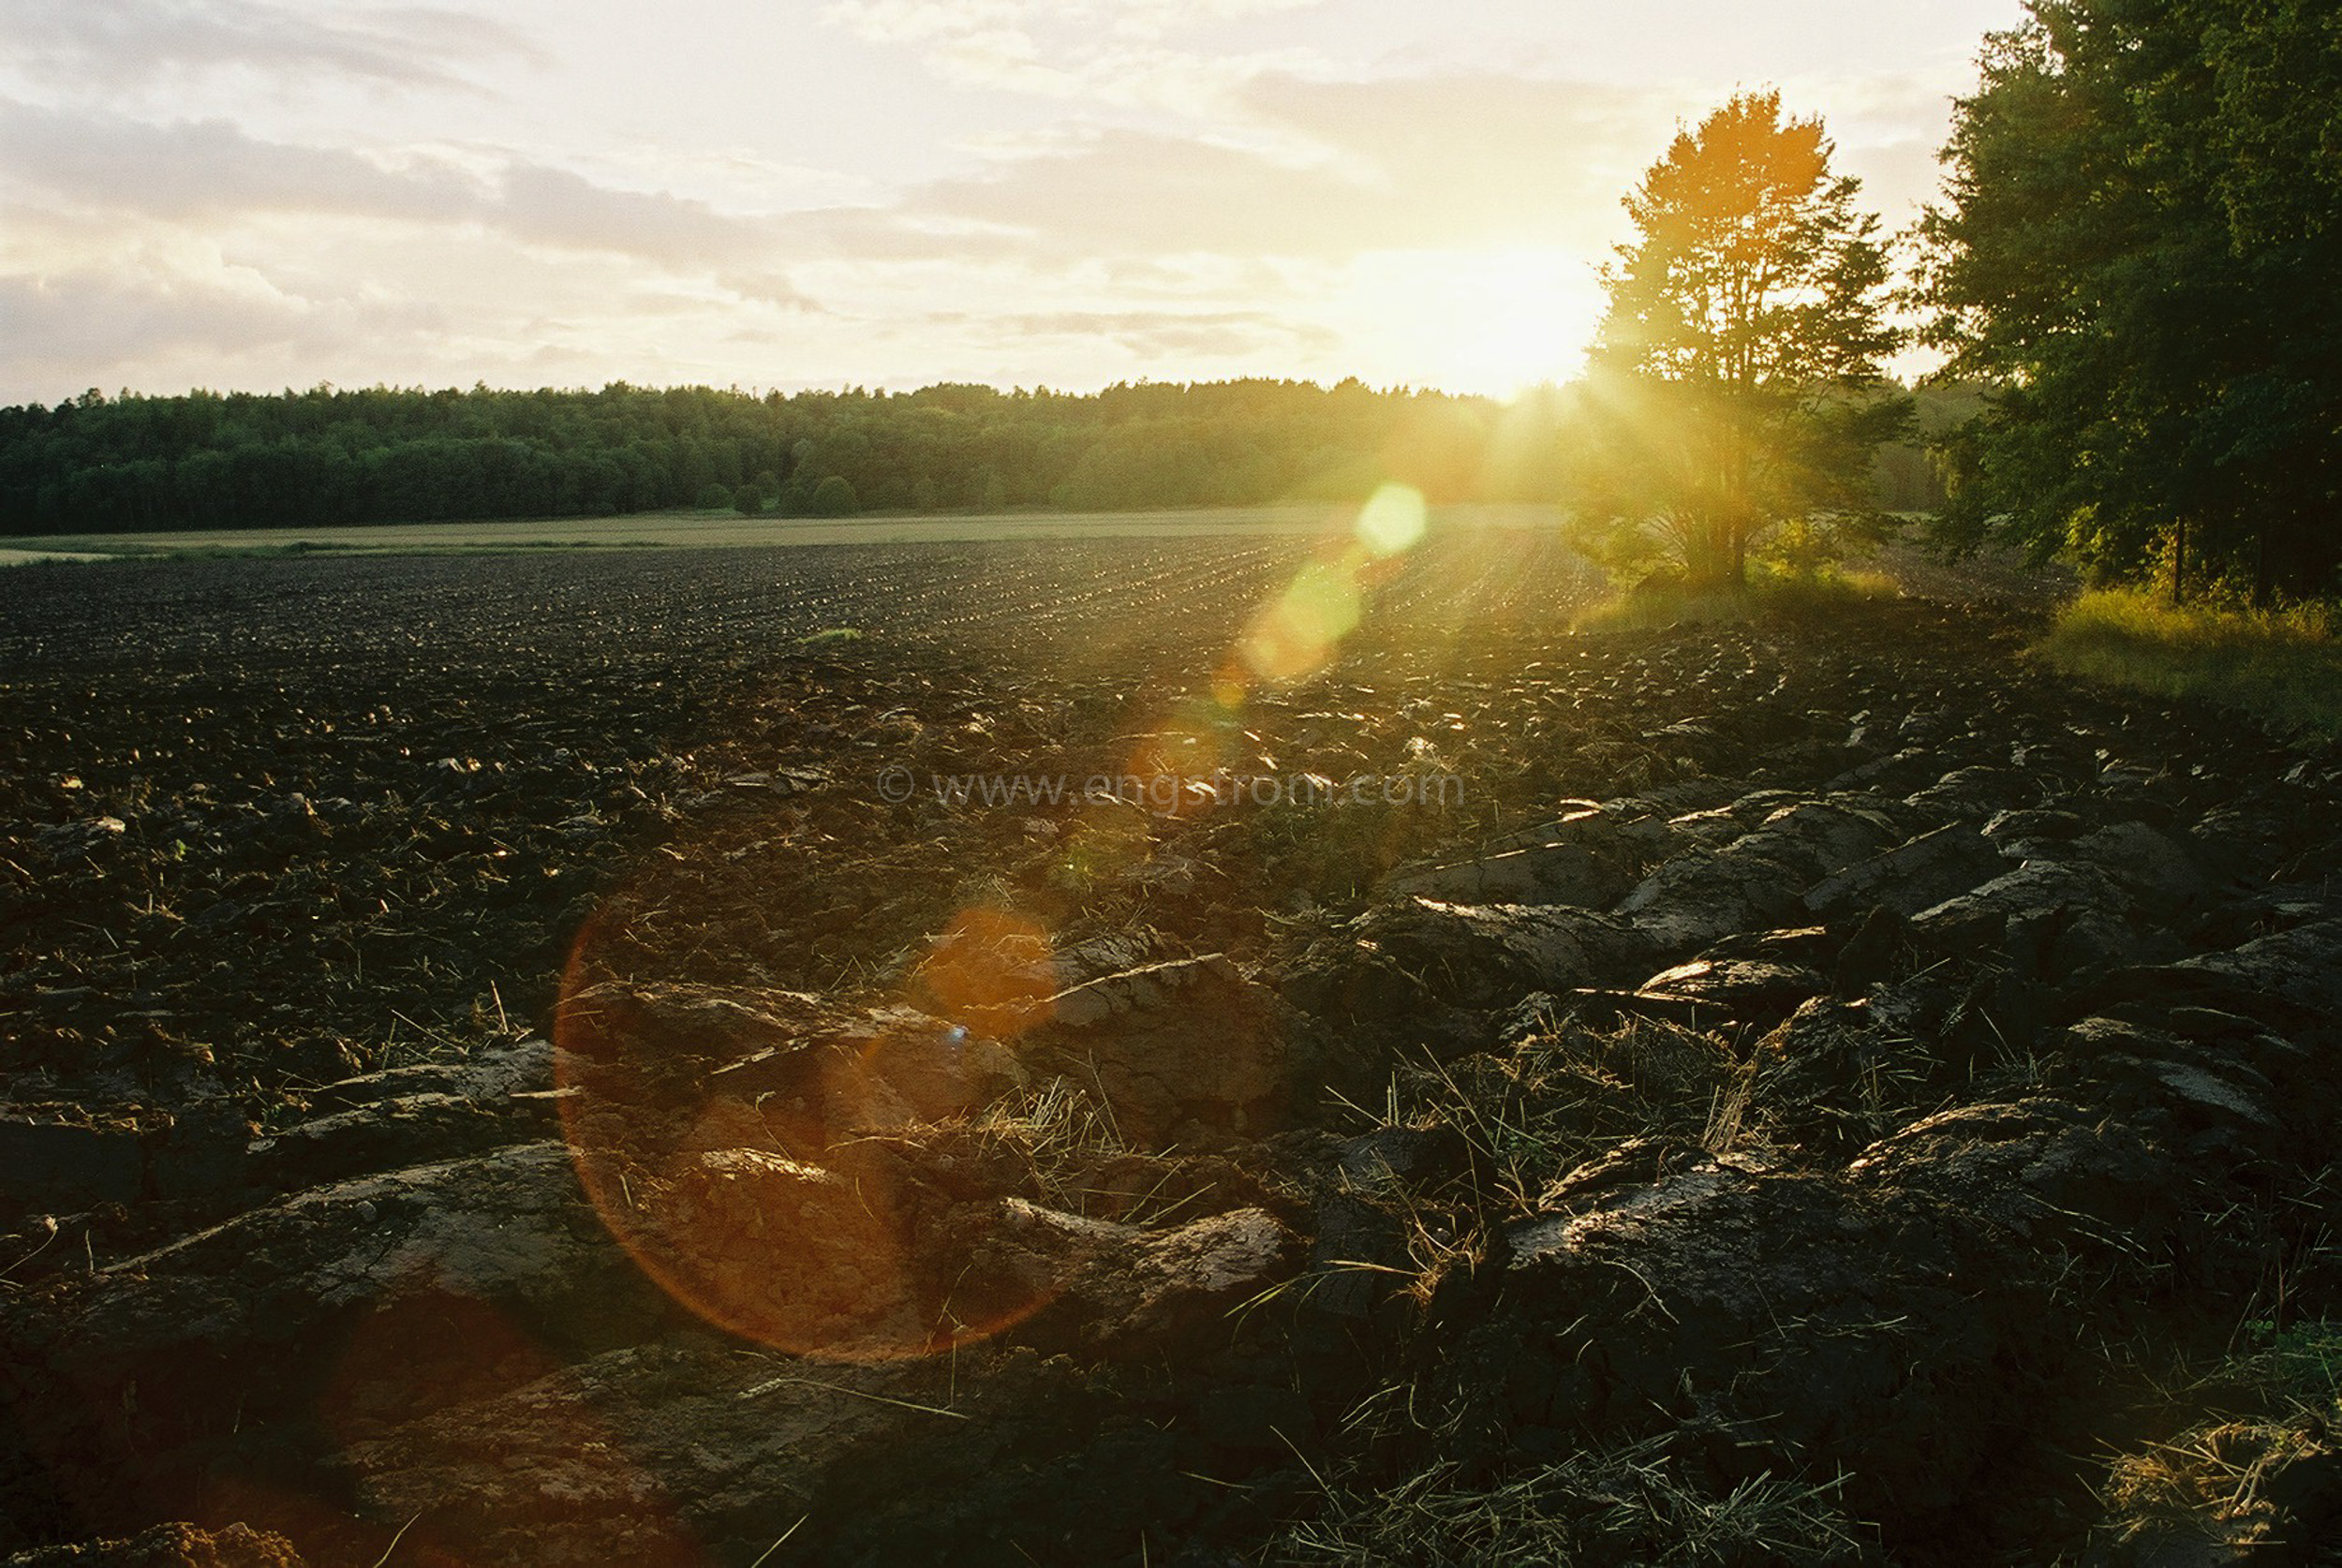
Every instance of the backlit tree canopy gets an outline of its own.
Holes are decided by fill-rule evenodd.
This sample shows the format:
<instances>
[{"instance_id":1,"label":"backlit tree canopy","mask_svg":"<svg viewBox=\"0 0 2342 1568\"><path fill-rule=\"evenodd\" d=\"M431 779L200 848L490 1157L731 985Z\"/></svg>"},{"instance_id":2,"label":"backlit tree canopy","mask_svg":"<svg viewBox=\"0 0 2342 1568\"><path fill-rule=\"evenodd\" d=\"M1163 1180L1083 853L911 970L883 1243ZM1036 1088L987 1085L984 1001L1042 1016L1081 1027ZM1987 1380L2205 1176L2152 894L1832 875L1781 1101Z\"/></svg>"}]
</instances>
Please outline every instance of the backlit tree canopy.
<instances>
[{"instance_id":1,"label":"backlit tree canopy","mask_svg":"<svg viewBox=\"0 0 2342 1568\"><path fill-rule=\"evenodd\" d=\"M1584 449L1594 470L1593 510L1635 529L1655 523L1672 539L1695 584L1741 584L1750 545L1767 526L1865 506L1872 451L1906 415L1902 400L1883 395L1882 362L1901 342L1885 311L1888 265L1875 216L1857 209L1858 181L1831 171L1832 146L1820 121L1784 118L1778 93L1740 95L1677 139L1624 201L1638 235L1605 276L1609 304L1592 356Z\"/></svg>"}]
</instances>

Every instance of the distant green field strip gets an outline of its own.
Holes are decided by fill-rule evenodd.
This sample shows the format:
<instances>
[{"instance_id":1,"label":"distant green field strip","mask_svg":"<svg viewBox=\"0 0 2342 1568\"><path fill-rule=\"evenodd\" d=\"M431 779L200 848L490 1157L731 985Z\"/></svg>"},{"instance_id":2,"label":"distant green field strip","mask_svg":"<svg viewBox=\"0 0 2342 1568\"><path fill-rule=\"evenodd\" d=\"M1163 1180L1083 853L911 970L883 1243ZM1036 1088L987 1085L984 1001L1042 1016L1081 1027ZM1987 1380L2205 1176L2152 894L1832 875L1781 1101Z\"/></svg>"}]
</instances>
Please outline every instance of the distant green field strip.
<instances>
[{"instance_id":1,"label":"distant green field strip","mask_svg":"<svg viewBox=\"0 0 2342 1568\"><path fill-rule=\"evenodd\" d=\"M102 556L206 554L365 553L539 548L734 547L804 544L891 544L1046 539L1183 536L1211 533L1303 535L1343 528L1356 509L1326 505L1146 512L1025 513L869 517L839 521L755 519L730 513L646 513L600 518L171 532L0 540L0 548L44 554L84 553ZM1457 525L1557 526L1560 514L1549 507L1489 505L1445 508L1437 515Z\"/></svg>"}]
</instances>

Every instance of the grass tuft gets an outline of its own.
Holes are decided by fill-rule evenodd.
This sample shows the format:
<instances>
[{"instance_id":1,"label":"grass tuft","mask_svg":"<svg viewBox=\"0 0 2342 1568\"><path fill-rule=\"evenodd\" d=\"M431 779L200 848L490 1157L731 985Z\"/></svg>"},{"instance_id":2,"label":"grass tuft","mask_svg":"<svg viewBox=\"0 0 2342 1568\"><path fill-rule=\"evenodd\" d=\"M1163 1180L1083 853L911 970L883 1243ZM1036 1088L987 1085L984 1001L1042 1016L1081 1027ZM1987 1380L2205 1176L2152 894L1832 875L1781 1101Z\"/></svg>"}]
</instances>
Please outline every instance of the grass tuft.
<instances>
[{"instance_id":1,"label":"grass tuft","mask_svg":"<svg viewBox=\"0 0 2342 1568\"><path fill-rule=\"evenodd\" d=\"M1173 1151L1143 1154L1125 1139L1104 1098L1061 1074L987 1106L965 1124L977 1162L997 1170L1020 1196L1060 1212L1131 1225L1164 1225L1183 1218L1215 1189L1209 1178L1193 1178Z\"/></svg>"},{"instance_id":2,"label":"grass tuft","mask_svg":"<svg viewBox=\"0 0 2342 1568\"><path fill-rule=\"evenodd\" d=\"M1518 1563L1642 1562L1672 1568L1849 1568L1876 1560L1860 1531L1837 1504L1835 1484L1809 1485L1762 1475L1718 1493L1691 1481L1655 1442L1621 1451L1581 1453L1562 1463L1494 1485L1469 1486L1450 1469L1436 1469L1379 1491L1327 1487L1321 1516L1290 1529L1267 1557L1274 1564L1418 1565L1422 1568L1490 1568Z\"/></svg>"},{"instance_id":3,"label":"grass tuft","mask_svg":"<svg viewBox=\"0 0 2342 1568\"><path fill-rule=\"evenodd\" d=\"M1113 1126L1111 1117L1082 1088L1060 1075L985 1108L971 1124L980 1150L1006 1152L1029 1170L1037 1199L1049 1206L1075 1213L1088 1213L1086 1187L1096 1163L1133 1152Z\"/></svg>"},{"instance_id":4,"label":"grass tuft","mask_svg":"<svg viewBox=\"0 0 2342 1568\"><path fill-rule=\"evenodd\" d=\"M2321 1320L2280 1329L2264 1320L2248 1325L2250 1348L2224 1361L2180 1394L2205 1413L2201 1422L2170 1441L2147 1443L2112 1460L2103 1490L2106 1537L2140 1561L2152 1560L2158 1551L2235 1561L2301 1544L2302 1511L2342 1458L2335 1439L2342 1407L2342 1325Z\"/></svg>"},{"instance_id":5,"label":"grass tuft","mask_svg":"<svg viewBox=\"0 0 2342 1568\"><path fill-rule=\"evenodd\" d=\"M1852 604L1899 598L1899 585L1888 575L1826 565L1813 571L1797 571L1761 562L1752 565L1749 582L1742 591L1697 589L1679 584L1646 584L1593 605L1574 617L1571 629L1581 632L1659 629L1678 626L1802 618L1829 614Z\"/></svg>"},{"instance_id":6,"label":"grass tuft","mask_svg":"<svg viewBox=\"0 0 2342 1568\"><path fill-rule=\"evenodd\" d=\"M1634 1138L1658 1136L1696 1146L1718 1132L1718 1109L1731 1095L1740 1069L1728 1050L1716 1038L1664 1021L1631 1019L1607 1032L1571 1022L1517 1043L1508 1053L1475 1055L1451 1063L1432 1062L1406 1069L1394 1088L1395 1121L1401 1125L1451 1127L1465 1139L1487 1169L1493 1191L1514 1218L1536 1214L1549 1186Z\"/></svg>"},{"instance_id":7,"label":"grass tuft","mask_svg":"<svg viewBox=\"0 0 2342 1568\"><path fill-rule=\"evenodd\" d=\"M2063 612L2038 653L2063 673L2170 697L2206 700L2239 708L2279 731L2324 738L2342 738L2342 647L2333 610L2312 604L2277 612L2256 612L2209 605L2173 606L2145 592L2120 589L2085 592Z\"/></svg>"}]
</instances>

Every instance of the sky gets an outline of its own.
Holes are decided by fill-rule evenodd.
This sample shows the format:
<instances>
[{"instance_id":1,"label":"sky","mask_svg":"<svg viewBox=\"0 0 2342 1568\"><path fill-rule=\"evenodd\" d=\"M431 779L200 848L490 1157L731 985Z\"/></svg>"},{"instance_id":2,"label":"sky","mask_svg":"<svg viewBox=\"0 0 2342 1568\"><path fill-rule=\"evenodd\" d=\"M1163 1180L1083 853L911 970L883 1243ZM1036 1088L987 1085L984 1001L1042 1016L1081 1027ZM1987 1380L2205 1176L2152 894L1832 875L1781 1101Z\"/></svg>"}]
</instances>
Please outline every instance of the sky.
<instances>
[{"instance_id":1,"label":"sky","mask_svg":"<svg viewBox=\"0 0 2342 1568\"><path fill-rule=\"evenodd\" d=\"M1792 113L1823 116L1869 205L1900 228L1935 190L1934 159L1985 32L2015 22L2020 0L505 0L389 6L274 0L0 0L0 403L53 402L92 387L158 393L318 386L705 384L764 390L972 382L1086 392L1112 382L1267 376L1502 394L1573 373L1601 308L1597 268L1627 232L1619 200L1674 133L1739 89L1778 85Z\"/></svg>"}]
</instances>

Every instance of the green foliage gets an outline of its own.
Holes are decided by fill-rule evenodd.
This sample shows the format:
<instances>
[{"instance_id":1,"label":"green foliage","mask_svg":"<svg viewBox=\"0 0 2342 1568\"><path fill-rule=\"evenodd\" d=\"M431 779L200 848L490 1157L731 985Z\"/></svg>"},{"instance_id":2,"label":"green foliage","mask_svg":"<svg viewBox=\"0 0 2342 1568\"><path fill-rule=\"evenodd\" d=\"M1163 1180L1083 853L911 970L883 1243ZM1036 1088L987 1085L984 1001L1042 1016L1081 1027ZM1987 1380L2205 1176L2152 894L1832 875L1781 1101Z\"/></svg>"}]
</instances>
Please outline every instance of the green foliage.
<instances>
[{"instance_id":1,"label":"green foliage","mask_svg":"<svg viewBox=\"0 0 2342 1568\"><path fill-rule=\"evenodd\" d=\"M1750 547L1766 529L1791 519L1869 510L1874 451L1902 433L1909 408L1882 377L1881 362L1902 340L1885 318L1887 262L1875 217L1855 208L1859 181L1831 172L1831 147L1818 120L1784 119L1777 93L1739 95L1675 141L1624 201L1638 235L1606 276L1608 302L1577 421L1585 515L1627 551L1656 546L1698 587L1735 587L1745 580Z\"/></svg>"},{"instance_id":2,"label":"green foliage","mask_svg":"<svg viewBox=\"0 0 2342 1568\"><path fill-rule=\"evenodd\" d=\"M2342 1416L2342 1325L2323 1320L2292 1324L2282 1328L2269 1320L2258 1320L2249 1325L2255 1365L2285 1403L2321 1413Z\"/></svg>"},{"instance_id":3,"label":"green foliage","mask_svg":"<svg viewBox=\"0 0 2342 1568\"><path fill-rule=\"evenodd\" d=\"M808 513L818 517L840 517L852 515L859 510L852 483L840 475L831 474L822 479L813 488L808 505Z\"/></svg>"},{"instance_id":4,"label":"green foliage","mask_svg":"<svg viewBox=\"0 0 2342 1568\"><path fill-rule=\"evenodd\" d=\"M2201 603L2179 608L2154 595L2135 591L2103 590L2083 594L2063 612L2039 651L2053 665L2069 673L2172 697L2207 699L2240 708L2279 730L2342 738L2342 641L2337 641L2333 614L2314 605L2270 613Z\"/></svg>"},{"instance_id":5,"label":"green foliage","mask_svg":"<svg viewBox=\"0 0 2342 1568\"><path fill-rule=\"evenodd\" d=\"M111 399L93 393L56 407L0 408L0 535L360 524L613 514L711 504L717 486L741 510L809 513L820 480L835 475L850 485L859 510L1171 509L1309 498L1361 499L1387 479L1411 483L1438 500L1559 498L1552 455L1559 402L1533 399L1512 406L1412 391L1249 379L1217 384L1120 384L1089 397L945 384L901 395L861 391L763 396L704 388L435 392L393 389Z\"/></svg>"},{"instance_id":6,"label":"green foliage","mask_svg":"<svg viewBox=\"0 0 2342 1568\"><path fill-rule=\"evenodd\" d=\"M2342 214L2342 14L2318 0L2033 0L2026 23L1987 40L1980 92L1962 103L1947 155L1949 205L1925 215L1923 296L1935 311L1927 336L1951 354L1948 374L1990 389L1988 408L1944 443L1954 479L1945 537L1956 545L2000 536L2128 578L2168 562L2175 587L2234 581L2259 599L2335 590L2342 540L2332 522L2342 476L2342 273L2332 262Z\"/></svg>"},{"instance_id":7,"label":"green foliage","mask_svg":"<svg viewBox=\"0 0 2342 1568\"><path fill-rule=\"evenodd\" d=\"M1899 597L1901 591L1890 576L1850 569L1836 560L1824 560L1806 572L1797 571L1773 559L1754 559L1746 583L1738 589L1697 588L1680 581L1648 580L1635 591L1597 602L1572 617L1572 629L1580 632L1642 630L1697 624L1816 621L1843 613L1850 606Z\"/></svg>"},{"instance_id":8,"label":"green foliage","mask_svg":"<svg viewBox=\"0 0 2342 1568\"><path fill-rule=\"evenodd\" d=\"M768 468L757 472L736 488L734 494L734 506L741 514L754 516L774 503L779 490L778 475Z\"/></svg>"}]
</instances>

